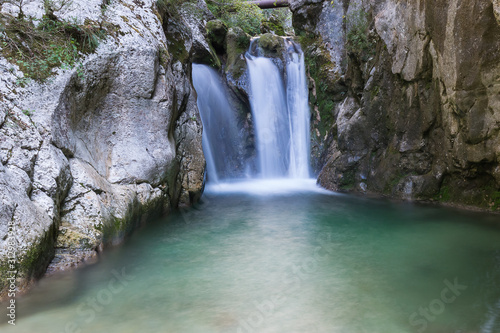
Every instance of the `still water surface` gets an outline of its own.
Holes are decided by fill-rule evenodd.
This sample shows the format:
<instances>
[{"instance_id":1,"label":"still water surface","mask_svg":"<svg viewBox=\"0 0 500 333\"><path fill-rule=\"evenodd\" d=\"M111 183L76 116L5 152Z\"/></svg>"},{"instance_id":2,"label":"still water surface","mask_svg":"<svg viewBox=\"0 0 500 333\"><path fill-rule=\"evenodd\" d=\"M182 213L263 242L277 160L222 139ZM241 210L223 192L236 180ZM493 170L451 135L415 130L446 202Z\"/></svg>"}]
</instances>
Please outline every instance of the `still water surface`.
<instances>
[{"instance_id":1,"label":"still water surface","mask_svg":"<svg viewBox=\"0 0 500 333\"><path fill-rule=\"evenodd\" d=\"M380 333L427 332L431 333L500 332L500 225L498 216L466 212L437 207L368 199L323 192L308 181L298 186L269 182L209 188L200 205L190 211L173 214L136 232L124 245L106 252L97 264L57 277L42 280L27 296L18 299L17 326L0 325L0 332L137 332L210 333L214 332L313 333L359 332Z\"/></svg>"}]
</instances>

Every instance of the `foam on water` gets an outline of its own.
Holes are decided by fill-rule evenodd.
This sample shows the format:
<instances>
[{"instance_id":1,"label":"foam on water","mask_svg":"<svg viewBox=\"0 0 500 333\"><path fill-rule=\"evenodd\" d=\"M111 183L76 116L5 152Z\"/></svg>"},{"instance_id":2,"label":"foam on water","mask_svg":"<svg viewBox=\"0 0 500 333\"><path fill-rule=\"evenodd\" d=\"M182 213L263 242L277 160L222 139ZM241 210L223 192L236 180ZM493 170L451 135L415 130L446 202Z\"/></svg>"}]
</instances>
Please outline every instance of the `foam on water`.
<instances>
[{"instance_id":1,"label":"foam on water","mask_svg":"<svg viewBox=\"0 0 500 333\"><path fill-rule=\"evenodd\" d=\"M288 178L273 178L269 179L250 179L234 180L230 182L207 184L205 191L208 194L245 193L255 195L281 195L310 192L337 195L339 194L326 190L317 185L315 179L307 178L298 178L292 180Z\"/></svg>"}]
</instances>

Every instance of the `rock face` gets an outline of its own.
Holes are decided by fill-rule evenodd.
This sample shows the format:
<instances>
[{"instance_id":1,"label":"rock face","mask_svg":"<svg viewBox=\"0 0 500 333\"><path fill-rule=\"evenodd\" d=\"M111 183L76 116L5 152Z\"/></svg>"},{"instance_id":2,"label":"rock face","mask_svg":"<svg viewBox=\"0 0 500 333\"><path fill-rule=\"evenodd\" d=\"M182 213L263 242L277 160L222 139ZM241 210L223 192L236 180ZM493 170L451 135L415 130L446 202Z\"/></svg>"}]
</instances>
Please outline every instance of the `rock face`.
<instances>
[{"instance_id":1,"label":"rock face","mask_svg":"<svg viewBox=\"0 0 500 333\"><path fill-rule=\"evenodd\" d=\"M7 261L15 249L18 288L43 274L55 255L50 271L72 266L93 256L106 245L121 241L132 229L156 214L164 214L174 207L191 205L202 194L205 163L201 145L202 127L196 104L196 95L191 83L191 62L193 58L210 55L211 51L205 39L204 25L208 17L204 1L198 3L186 2L174 12L159 12L153 0L131 1L126 0L105 5L107 1L73 1L72 10L57 15L78 18L82 23L86 18L95 19L101 15L119 31L102 43L95 53L86 57L79 68L71 71L61 71L46 84L33 83L24 88L17 86L15 81L22 75L15 66L0 58L0 227L0 291L6 287L7 271L13 271ZM32 1L23 12L40 17L41 2ZM196 7L196 16L191 12Z\"/></svg>"},{"instance_id":2,"label":"rock face","mask_svg":"<svg viewBox=\"0 0 500 333\"><path fill-rule=\"evenodd\" d=\"M311 98L314 112L313 145L320 184L329 189L379 193L409 199L428 199L479 207L499 211L500 207L500 46L499 2L494 0L465 1L397 1L393 0L373 1L302 1L291 1L296 31L301 35L311 74Z\"/></svg>"}]
</instances>

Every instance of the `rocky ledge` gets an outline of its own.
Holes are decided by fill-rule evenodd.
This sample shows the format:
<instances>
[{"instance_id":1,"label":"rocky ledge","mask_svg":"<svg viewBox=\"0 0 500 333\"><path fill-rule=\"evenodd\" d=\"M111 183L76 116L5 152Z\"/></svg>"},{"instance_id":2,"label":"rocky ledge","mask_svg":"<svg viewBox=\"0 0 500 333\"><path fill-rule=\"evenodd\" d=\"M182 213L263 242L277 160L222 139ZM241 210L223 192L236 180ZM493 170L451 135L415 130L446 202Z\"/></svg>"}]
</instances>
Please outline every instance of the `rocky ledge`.
<instances>
[{"instance_id":1,"label":"rocky ledge","mask_svg":"<svg viewBox=\"0 0 500 333\"><path fill-rule=\"evenodd\" d=\"M319 175L318 182L327 189L379 194L411 200L431 200L443 203L475 207L500 212L500 39L499 0L459 1L331 0L291 0L295 32L300 36L309 68L311 87L310 97L313 113L313 141L314 165Z\"/></svg>"},{"instance_id":2,"label":"rocky ledge","mask_svg":"<svg viewBox=\"0 0 500 333\"><path fill-rule=\"evenodd\" d=\"M205 39L205 20L210 16L203 2L186 2L176 8L175 13L159 9L153 0L125 0L109 2L105 0L75 1L67 11L54 13L60 18L73 18L80 22L103 18L115 29L93 54L85 56L80 65L72 70L60 70L44 83L29 82L26 86L18 85L23 75L15 64L0 56L0 247L0 290L5 291L10 271L15 271L17 289L22 289L48 270L52 272L87 262L106 246L119 242L133 229L155 215L161 215L176 207L190 205L202 194L205 163L201 145L202 127L196 104L196 95L191 82L191 63L193 58L207 56L211 52ZM43 1L31 1L23 10L25 15L41 18ZM4 4L1 12L16 15L16 7Z\"/></svg>"}]
</instances>

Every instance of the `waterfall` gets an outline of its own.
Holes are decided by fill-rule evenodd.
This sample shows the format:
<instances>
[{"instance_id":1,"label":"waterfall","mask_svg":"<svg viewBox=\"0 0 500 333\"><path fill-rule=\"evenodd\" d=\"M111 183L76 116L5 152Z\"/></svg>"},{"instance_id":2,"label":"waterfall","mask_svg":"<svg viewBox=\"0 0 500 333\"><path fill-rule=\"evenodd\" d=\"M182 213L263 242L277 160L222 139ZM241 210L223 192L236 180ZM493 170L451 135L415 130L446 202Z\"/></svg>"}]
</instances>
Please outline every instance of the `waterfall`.
<instances>
[{"instance_id":1,"label":"waterfall","mask_svg":"<svg viewBox=\"0 0 500 333\"><path fill-rule=\"evenodd\" d=\"M260 166L260 177L267 178L285 177L292 178L309 178L309 150L310 138L309 133L310 127L308 99L308 91L305 72L304 57L299 45L287 40L288 49L286 53L286 91L283 87L283 80L279 68L268 58L250 55L250 50L246 55L250 79L251 103L258 148L257 152Z\"/></svg>"},{"instance_id":2,"label":"waterfall","mask_svg":"<svg viewBox=\"0 0 500 333\"><path fill-rule=\"evenodd\" d=\"M197 93L197 103L202 121L203 125L202 145L207 163L207 181L215 183L221 181L231 179L240 176L244 171L243 161L241 151L243 144L237 125L236 116L229 103L225 89L217 72L209 67L204 65L193 64L193 84Z\"/></svg>"},{"instance_id":3,"label":"waterfall","mask_svg":"<svg viewBox=\"0 0 500 333\"><path fill-rule=\"evenodd\" d=\"M217 183L233 179L242 178L245 170L255 170L249 177L264 179L284 178L289 179L305 179L310 177L309 166L309 158L310 152L308 91L305 72L304 57L299 45L289 40L284 40L288 49L284 55L284 71L280 70L271 58L252 55L250 50L246 55L249 77L250 99L255 139L256 161L245 161L243 157L244 144L235 111L231 107L219 74L208 66L193 64L193 83L198 95L197 101L203 124L203 147L207 163L207 179L209 183Z\"/></svg>"},{"instance_id":4,"label":"waterfall","mask_svg":"<svg viewBox=\"0 0 500 333\"><path fill-rule=\"evenodd\" d=\"M257 143L257 152L260 176L263 178L276 178L283 177L287 174L289 165L290 157L289 151L290 143L290 135L289 116L284 88L279 70L270 59L262 57L254 57L247 54L247 62L249 71L251 94L250 100L253 114L255 132Z\"/></svg>"},{"instance_id":5,"label":"waterfall","mask_svg":"<svg viewBox=\"0 0 500 333\"><path fill-rule=\"evenodd\" d=\"M308 178L310 175L309 169L310 161L310 116L308 101L308 88L306 80L304 56L298 44L292 44L288 54L287 71L287 105L290 121L290 127L291 139L289 176L292 178Z\"/></svg>"}]
</instances>

